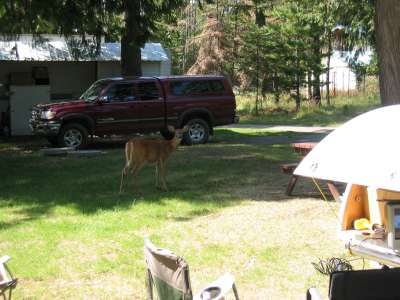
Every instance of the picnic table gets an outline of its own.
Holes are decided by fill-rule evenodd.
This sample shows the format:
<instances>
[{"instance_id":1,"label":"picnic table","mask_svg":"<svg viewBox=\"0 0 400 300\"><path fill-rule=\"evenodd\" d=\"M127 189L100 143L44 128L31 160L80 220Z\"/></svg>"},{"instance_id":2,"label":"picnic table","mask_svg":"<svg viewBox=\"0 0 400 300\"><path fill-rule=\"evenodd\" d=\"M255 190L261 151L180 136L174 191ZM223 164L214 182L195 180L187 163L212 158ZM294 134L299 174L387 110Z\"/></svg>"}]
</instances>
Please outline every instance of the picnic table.
<instances>
[{"instance_id":1,"label":"picnic table","mask_svg":"<svg viewBox=\"0 0 400 300\"><path fill-rule=\"evenodd\" d=\"M297 143L292 143L291 146L293 149L293 151L299 154L299 162L286 163L281 165L282 171L287 174L290 174L290 178L286 190L286 195L290 196L291 195L296 184L299 176L294 174L293 173L296 168L301 160L319 143L315 142L299 142ZM338 201L340 196L340 194L335 184L330 181L326 181L327 186L334 199Z\"/></svg>"},{"instance_id":2,"label":"picnic table","mask_svg":"<svg viewBox=\"0 0 400 300\"><path fill-rule=\"evenodd\" d=\"M302 158L310 152L318 143L316 142L301 142L297 143L292 143L291 146L295 152L299 154L301 158Z\"/></svg>"}]
</instances>

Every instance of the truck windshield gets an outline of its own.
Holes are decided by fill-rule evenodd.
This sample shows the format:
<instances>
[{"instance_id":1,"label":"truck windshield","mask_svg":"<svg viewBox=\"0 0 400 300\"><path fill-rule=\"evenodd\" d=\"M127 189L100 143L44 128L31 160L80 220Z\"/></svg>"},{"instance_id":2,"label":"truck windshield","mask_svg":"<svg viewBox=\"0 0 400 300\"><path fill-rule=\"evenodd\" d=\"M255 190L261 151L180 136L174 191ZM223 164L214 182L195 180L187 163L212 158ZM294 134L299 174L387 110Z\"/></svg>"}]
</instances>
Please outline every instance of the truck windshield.
<instances>
[{"instance_id":1,"label":"truck windshield","mask_svg":"<svg viewBox=\"0 0 400 300\"><path fill-rule=\"evenodd\" d=\"M99 80L101 81L97 81L94 83L84 92L80 98L81 99L90 102L94 101L99 97L102 90L107 86L109 82L104 80Z\"/></svg>"}]
</instances>

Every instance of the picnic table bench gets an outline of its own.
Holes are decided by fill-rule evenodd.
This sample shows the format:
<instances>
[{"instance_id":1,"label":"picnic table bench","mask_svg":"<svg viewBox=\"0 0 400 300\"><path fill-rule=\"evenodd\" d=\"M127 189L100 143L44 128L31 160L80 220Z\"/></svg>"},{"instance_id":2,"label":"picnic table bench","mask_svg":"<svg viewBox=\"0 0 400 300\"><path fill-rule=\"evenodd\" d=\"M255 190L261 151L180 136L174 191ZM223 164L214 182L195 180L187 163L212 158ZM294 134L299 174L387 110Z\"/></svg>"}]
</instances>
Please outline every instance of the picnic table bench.
<instances>
[{"instance_id":1,"label":"picnic table bench","mask_svg":"<svg viewBox=\"0 0 400 300\"><path fill-rule=\"evenodd\" d=\"M299 176L294 174L293 173L302 159L314 148L317 143L315 142L307 142L303 143L292 143L291 146L295 152L299 154L300 162L290 162L281 164L281 169L283 173L290 175L290 178L286 190L286 195L291 196L294 188L297 182ZM330 181L326 181L327 186L334 199L339 202L340 193L334 182Z\"/></svg>"},{"instance_id":2,"label":"picnic table bench","mask_svg":"<svg viewBox=\"0 0 400 300\"><path fill-rule=\"evenodd\" d=\"M291 195L298 178L298 176L293 174L294 170L295 170L299 163L283 163L285 164L281 164L281 169L283 173L291 175L286 189L286 195Z\"/></svg>"}]
</instances>

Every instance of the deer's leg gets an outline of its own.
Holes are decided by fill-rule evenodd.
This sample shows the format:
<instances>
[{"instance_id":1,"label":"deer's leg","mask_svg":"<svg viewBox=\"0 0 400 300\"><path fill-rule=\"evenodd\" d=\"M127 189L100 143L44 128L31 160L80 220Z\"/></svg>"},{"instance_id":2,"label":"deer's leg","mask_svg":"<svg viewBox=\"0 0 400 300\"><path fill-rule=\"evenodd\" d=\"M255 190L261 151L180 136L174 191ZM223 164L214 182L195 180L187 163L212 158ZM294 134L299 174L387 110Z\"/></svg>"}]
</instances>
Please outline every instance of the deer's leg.
<instances>
[{"instance_id":1,"label":"deer's leg","mask_svg":"<svg viewBox=\"0 0 400 300\"><path fill-rule=\"evenodd\" d=\"M119 193L122 193L123 181L123 180L125 176L125 168L123 168L121 176L120 186Z\"/></svg>"},{"instance_id":2,"label":"deer's leg","mask_svg":"<svg viewBox=\"0 0 400 300\"><path fill-rule=\"evenodd\" d=\"M165 162L161 161L159 163L159 169L160 177L162 188L163 190L168 191L168 190L165 179L166 175L166 171Z\"/></svg>"},{"instance_id":3,"label":"deer's leg","mask_svg":"<svg viewBox=\"0 0 400 300\"><path fill-rule=\"evenodd\" d=\"M133 174L134 186L135 190L137 190L138 189L137 178L139 172L145 164L145 162L140 162L142 163L138 163L133 167L132 174Z\"/></svg>"},{"instance_id":4,"label":"deer's leg","mask_svg":"<svg viewBox=\"0 0 400 300\"><path fill-rule=\"evenodd\" d=\"M128 168L129 170L129 165L127 165L123 168L121 176L120 188L119 193L122 193L123 183L124 178L127 174Z\"/></svg>"},{"instance_id":5,"label":"deer's leg","mask_svg":"<svg viewBox=\"0 0 400 300\"><path fill-rule=\"evenodd\" d=\"M155 165L155 184L156 188L160 188L160 180L159 182L160 170L159 163L158 161Z\"/></svg>"}]
</instances>

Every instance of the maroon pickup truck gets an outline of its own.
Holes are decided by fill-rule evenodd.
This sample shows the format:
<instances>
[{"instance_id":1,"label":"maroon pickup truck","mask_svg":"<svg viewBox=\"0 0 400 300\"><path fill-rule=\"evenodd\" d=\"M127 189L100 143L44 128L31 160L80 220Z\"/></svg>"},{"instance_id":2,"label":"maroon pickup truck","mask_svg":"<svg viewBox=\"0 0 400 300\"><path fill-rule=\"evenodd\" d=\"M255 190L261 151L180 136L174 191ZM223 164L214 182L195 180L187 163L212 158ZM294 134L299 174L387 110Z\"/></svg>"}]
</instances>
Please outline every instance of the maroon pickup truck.
<instances>
[{"instance_id":1,"label":"maroon pickup truck","mask_svg":"<svg viewBox=\"0 0 400 300\"><path fill-rule=\"evenodd\" d=\"M89 136L123 135L125 134L159 132L166 138L172 138L167 130L168 124L178 128L188 125L189 129L184 138L185 144L198 144L207 142L215 126L230 124L237 122L235 97L230 84L224 76L206 76L186 76L111 78L98 80L77 100L58 103L37 105L33 108L30 123L31 128L34 134L43 135L54 145L82 148L87 144Z\"/></svg>"}]
</instances>

